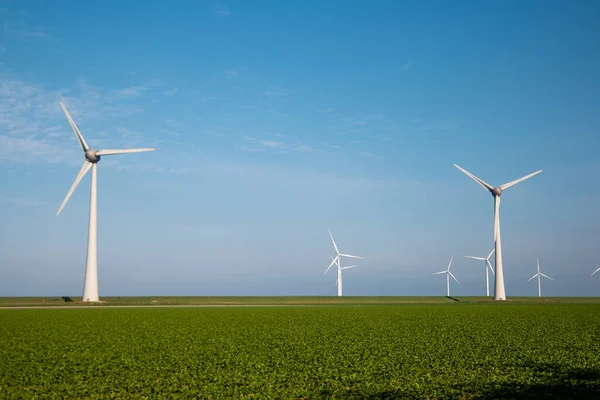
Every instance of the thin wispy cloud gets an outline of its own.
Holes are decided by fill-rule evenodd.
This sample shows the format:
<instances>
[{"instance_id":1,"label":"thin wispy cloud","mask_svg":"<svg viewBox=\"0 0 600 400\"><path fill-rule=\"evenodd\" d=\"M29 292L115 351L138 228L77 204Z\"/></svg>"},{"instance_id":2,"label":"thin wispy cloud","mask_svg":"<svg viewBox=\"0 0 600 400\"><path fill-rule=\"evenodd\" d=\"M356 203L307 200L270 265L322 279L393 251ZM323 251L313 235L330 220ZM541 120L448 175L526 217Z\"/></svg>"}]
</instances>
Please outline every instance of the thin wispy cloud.
<instances>
[{"instance_id":1,"label":"thin wispy cloud","mask_svg":"<svg viewBox=\"0 0 600 400\"><path fill-rule=\"evenodd\" d=\"M361 155L365 157L376 159L381 159L385 157L378 155L371 152L360 152L360 156Z\"/></svg>"},{"instance_id":2,"label":"thin wispy cloud","mask_svg":"<svg viewBox=\"0 0 600 400\"><path fill-rule=\"evenodd\" d=\"M38 207L46 205L48 203L43 202L30 200L26 199L16 198L4 198L3 201L8 203L25 206Z\"/></svg>"},{"instance_id":3,"label":"thin wispy cloud","mask_svg":"<svg viewBox=\"0 0 600 400\"><path fill-rule=\"evenodd\" d=\"M99 122L108 117L119 117L124 118L144 112L139 106L127 102L127 96L123 96L123 89L107 89L93 85L84 79L78 79L71 88L48 89L41 85L24 81L10 74L0 72L0 160L18 163L72 163L79 160L76 155L77 149L73 142L72 132L59 105L61 100L65 103L80 129L85 134L91 123ZM137 145L143 143L148 146L148 139L141 134L123 126L111 129L110 135L100 132L92 139L94 146L98 142L113 146ZM152 82L143 88L148 88L156 84Z\"/></svg>"},{"instance_id":4,"label":"thin wispy cloud","mask_svg":"<svg viewBox=\"0 0 600 400\"><path fill-rule=\"evenodd\" d=\"M166 96L171 96L175 95L178 91L178 89L176 88L168 90L167 90L162 93Z\"/></svg>"},{"instance_id":5,"label":"thin wispy cloud","mask_svg":"<svg viewBox=\"0 0 600 400\"><path fill-rule=\"evenodd\" d=\"M215 4L214 7L215 13L220 16L223 17L227 17L231 15L232 13L230 9L226 5L222 4Z\"/></svg>"},{"instance_id":6,"label":"thin wispy cloud","mask_svg":"<svg viewBox=\"0 0 600 400\"><path fill-rule=\"evenodd\" d=\"M228 68L223 71L223 75L227 78L229 79L237 77L241 74L240 73L239 69L233 68Z\"/></svg>"},{"instance_id":7,"label":"thin wispy cloud","mask_svg":"<svg viewBox=\"0 0 600 400\"><path fill-rule=\"evenodd\" d=\"M270 148L282 148L283 146L284 145L280 142L271 140L262 140L260 143L264 146Z\"/></svg>"},{"instance_id":8,"label":"thin wispy cloud","mask_svg":"<svg viewBox=\"0 0 600 400\"><path fill-rule=\"evenodd\" d=\"M156 80L150 82L142 84L129 86L129 87L114 90L113 93L120 96L127 97L138 97L148 92L161 86L160 82Z\"/></svg>"},{"instance_id":9,"label":"thin wispy cloud","mask_svg":"<svg viewBox=\"0 0 600 400\"><path fill-rule=\"evenodd\" d=\"M299 145L294 148L296 151L303 152L311 152L315 151L311 146L303 145Z\"/></svg>"},{"instance_id":10,"label":"thin wispy cloud","mask_svg":"<svg viewBox=\"0 0 600 400\"><path fill-rule=\"evenodd\" d=\"M288 97L290 92L287 90L283 88L276 86L270 88L263 93L263 97L267 98L268 99L284 99Z\"/></svg>"}]
</instances>

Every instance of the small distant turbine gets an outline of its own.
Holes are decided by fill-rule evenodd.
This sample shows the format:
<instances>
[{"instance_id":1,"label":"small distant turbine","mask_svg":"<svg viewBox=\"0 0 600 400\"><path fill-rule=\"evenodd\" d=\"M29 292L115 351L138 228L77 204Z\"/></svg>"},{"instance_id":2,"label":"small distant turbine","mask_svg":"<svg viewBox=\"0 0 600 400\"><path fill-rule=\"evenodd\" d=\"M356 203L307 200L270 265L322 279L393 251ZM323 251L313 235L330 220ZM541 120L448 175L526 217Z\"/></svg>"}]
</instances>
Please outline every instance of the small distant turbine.
<instances>
[{"instance_id":1,"label":"small distant turbine","mask_svg":"<svg viewBox=\"0 0 600 400\"><path fill-rule=\"evenodd\" d=\"M83 296L82 302L99 302L98 285L97 256L97 164L103 156L131 153L154 151L153 148L124 149L114 150L96 150L89 148L84 138L62 102L60 102L61 107L71 126L84 153L85 159L83 164L70 189L60 207L56 215L58 216L66 205L72 194L86 173L91 169L91 187L89 217L88 240L87 254Z\"/></svg>"},{"instance_id":2,"label":"small distant turbine","mask_svg":"<svg viewBox=\"0 0 600 400\"><path fill-rule=\"evenodd\" d=\"M489 297L489 271L490 271L495 275L494 269L493 269L489 260L491 256L495 251L495 249L493 249L486 258L482 257L469 256L465 256L465 258L468 258L485 261L486 289L486 297Z\"/></svg>"},{"instance_id":3,"label":"small distant turbine","mask_svg":"<svg viewBox=\"0 0 600 400\"><path fill-rule=\"evenodd\" d=\"M456 164L454 166L487 190L494 198L494 231L495 253L495 270L496 268L494 291L494 300L506 300L503 271L501 246L500 223L500 219L499 214L501 195L503 191L542 172L542 169L513 181L504 184L497 187L493 187Z\"/></svg>"},{"instance_id":4,"label":"small distant turbine","mask_svg":"<svg viewBox=\"0 0 600 400\"><path fill-rule=\"evenodd\" d=\"M540 269L539 258L537 260L537 273L528 280L528 282L537 277L538 285L538 297L541 297L541 278L542 276L551 280L553 280L552 278L542 273L541 273Z\"/></svg>"},{"instance_id":5,"label":"small distant turbine","mask_svg":"<svg viewBox=\"0 0 600 400\"><path fill-rule=\"evenodd\" d=\"M350 258L363 259L363 257L345 254L340 253L331 233L329 232L331 239L337 254L335 258L333 258L331 263L327 269L324 274L325 275L334 264L337 266L338 277L336 282L338 291L338 296L342 296L342 270L357 267L357 265L349 266L345 267L341 267L341 257L346 257Z\"/></svg>"},{"instance_id":6,"label":"small distant turbine","mask_svg":"<svg viewBox=\"0 0 600 400\"><path fill-rule=\"evenodd\" d=\"M452 265L453 255L446 270L434 273L431 275L446 274L446 279L447 297L450 297L450 280L449 282L450 275L458 284L459 282L456 278L450 271L451 263Z\"/></svg>"},{"instance_id":7,"label":"small distant turbine","mask_svg":"<svg viewBox=\"0 0 600 400\"><path fill-rule=\"evenodd\" d=\"M598 268L598 269L594 271L591 275L592 276L599 271L600 271L600 268Z\"/></svg>"}]
</instances>

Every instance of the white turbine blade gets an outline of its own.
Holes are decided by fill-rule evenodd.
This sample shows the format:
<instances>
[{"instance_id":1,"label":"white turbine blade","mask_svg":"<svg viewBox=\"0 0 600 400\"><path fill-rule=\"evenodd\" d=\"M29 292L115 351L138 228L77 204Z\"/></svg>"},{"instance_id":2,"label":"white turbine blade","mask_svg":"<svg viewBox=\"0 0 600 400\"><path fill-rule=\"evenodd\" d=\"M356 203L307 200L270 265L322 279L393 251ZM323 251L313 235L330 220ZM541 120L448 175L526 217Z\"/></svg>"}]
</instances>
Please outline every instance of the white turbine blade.
<instances>
[{"instance_id":1,"label":"white turbine blade","mask_svg":"<svg viewBox=\"0 0 600 400\"><path fill-rule=\"evenodd\" d=\"M600 271L600 268L598 268L598 269L594 271L591 275L592 276L599 271Z\"/></svg>"},{"instance_id":2,"label":"white turbine blade","mask_svg":"<svg viewBox=\"0 0 600 400\"><path fill-rule=\"evenodd\" d=\"M340 268L343 269L341 270L348 269L358 267L358 265L354 265L352 266L348 266Z\"/></svg>"},{"instance_id":3,"label":"white turbine blade","mask_svg":"<svg viewBox=\"0 0 600 400\"><path fill-rule=\"evenodd\" d=\"M478 260L482 260L484 261L487 259L482 257L468 256L463 256L466 258L474 259Z\"/></svg>"},{"instance_id":4,"label":"white turbine blade","mask_svg":"<svg viewBox=\"0 0 600 400\"><path fill-rule=\"evenodd\" d=\"M432 275L444 274L448 272L446 271L442 271L434 273Z\"/></svg>"},{"instance_id":5,"label":"white turbine blade","mask_svg":"<svg viewBox=\"0 0 600 400\"><path fill-rule=\"evenodd\" d=\"M339 256L335 258L335 260L334 258L332 262L327 269L324 274L325 275L329 270L336 262L336 260L337 260Z\"/></svg>"},{"instance_id":6,"label":"white turbine blade","mask_svg":"<svg viewBox=\"0 0 600 400\"><path fill-rule=\"evenodd\" d=\"M528 279L527 283L528 282L537 277L539 275L537 274L536 274L529 279Z\"/></svg>"},{"instance_id":7,"label":"white turbine blade","mask_svg":"<svg viewBox=\"0 0 600 400\"><path fill-rule=\"evenodd\" d=\"M551 280L552 280L554 279L542 273L540 273L540 275Z\"/></svg>"},{"instance_id":8,"label":"white turbine blade","mask_svg":"<svg viewBox=\"0 0 600 400\"><path fill-rule=\"evenodd\" d=\"M539 258L535 259L537 260L537 270L539 274L540 272Z\"/></svg>"},{"instance_id":9,"label":"white turbine blade","mask_svg":"<svg viewBox=\"0 0 600 400\"><path fill-rule=\"evenodd\" d=\"M91 167L93 164L89 162L86 160L82 166L78 174L75 179L75 180L66 196L61 205L56 215L58 216L68 201L75 189L78 185L81 180Z\"/></svg>"},{"instance_id":10,"label":"white turbine blade","mask_svg":"<svg viewBox=\"0 0 600 400\"><path fill-rule=\"evenodd\" d=\"M329 232L330 236L332 241L337 254L339 255L340 254L336 244L330 231Z\"/></svg>"},{"instance_id":11,"label":"white turbine blade","mask_svg":"<svg viewBox=\"0 0 600 400\"><path fill-rule=\"evenodd\" d=\"M485 182L479 178L475 176L456 164L453 164L453 165L468 176L474 180L487 190L491 192L493 189L493 187Z\"/></svg>"},{"instance_id":12,"label":"white turbine blade","mask_svg":"<svg viewBox=\"0 0 600 400\"><path fill-rule=\"evenodd\" d=\"M495 275L494 269L492 267L491 262L490 264L489 260L486 260L487 267L489 268L493 275Z\"/></svg>"},{"instance_id":13,"label":"white turbine blade","mask_svg":"<svg viewBox=\"0 0 600 400\"><path fill-rule=\"evenodd\" d=\"M63 103L60 100L60 103L64 113L68 119L69 122L76 135L78 140L84 151L88 150L88 148L89 148L82 135L78 129L76 125Z\"/></svg>"},{"instance_id":14,"label":"white turbine blade","mask_svg":"<svg viewBox=\"0 0 600 400\"><path fill-rule=\"evenodd\" d=\"M542 172L544 170L539 170L535 172L518 179L504 184L500 186L500 189L503 190L507 189L525 180L538 174Z\"/></svg>"},{"instance_id":15,"label":"white turbine blade","mask_svg":"<svg viewBox=\"0 0 600 400\"><path fill-rule=\"evenodd\" d=\"M341 253L338 255L350 258L363 259L364 259L363 257L351 255L345 254L341 254Z\"/></svg>"},{"instance_id":16,"label":"white turbine blade","mask_svg":"<svg viewBox=\"0 0 600 400\"><path fill-rule=\"evenodd\" d=\"M102 156L120 154L132 153L145 152L153 151L156 149L152 148L139 148L137 149L132 149L110 150L100 150L96 152L97 157L98 156Z\"/></svg>"},{"instance_id":17,"label":"white turbine blade","mask_svg":"<svg viewBox=\"0 0 600 400\"><path fill-rule=\"evenodd\" d=\"M452 255L451 258L451 259L448 266L447 271L449 271L452 263L453 257Z\"/></svg>"},{"instance_id":18,"label":"white turbine blade","mask_svg":"<svg viewBox=\"0 0 600 400\"><path fill-rule=\"evenodd\" d=\"M494 252L495 252L495 247L489 254L487 258L485 259L488 259L489 261L489 259Z\"/></svg>"},{"instance_id":19,"label":"white turbine blade","mask_svg":"<svg viewBox=\"0 0 600 400\"><path fill-rule=\"evenodd\" d=\"M452 273L448 271L448 274L458 283L460 283Z\"/></svg>"}]
</instances>

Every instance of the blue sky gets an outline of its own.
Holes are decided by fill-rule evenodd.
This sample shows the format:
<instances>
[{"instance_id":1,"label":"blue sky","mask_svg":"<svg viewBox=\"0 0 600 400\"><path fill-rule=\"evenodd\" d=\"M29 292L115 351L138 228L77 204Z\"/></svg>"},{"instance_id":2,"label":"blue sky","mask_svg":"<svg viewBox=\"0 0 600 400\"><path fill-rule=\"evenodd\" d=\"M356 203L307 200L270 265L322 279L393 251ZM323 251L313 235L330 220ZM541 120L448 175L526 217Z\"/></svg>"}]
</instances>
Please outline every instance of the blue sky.
<instances>
[{"instance_id":1,"label":"blue sky","mask_svg":"<svg viewBox=\"0 0 600 400\"><path fill-rule=\"evenodd\" d=\"M58 104L62 98L91 148L156 147L156 152L102 158L98 170L98 231L100 296L119 295L336 295L334 272L322 276L334 252L327 231L331 229L341 250L366 257L361 268L345 271L345 295L444 295L444 278L430 274L444 269L453 254L453 271L462 284L451 287L454 295L481 295L484 290L484 266L462 256L487 254L493 246L493 198L451 165L455 163L497 186L542 168L545 172L504 192L501 211L502 233L507 296L536 295L536 284L524 282L535 273L535 258L539 255L543 271L556 280L542 283L545 295L600 295L600 276L589 276L600 264L596 249L600 240L600 156L600 77L600 4L590 1L460 1L241 1L183 3L124 1L113 7L85 2L4 1L0 7L0 74L0 295L82 295L89 200L89 176L84 179L59 217L54 216L84 160L75 137Z\"/></svg>"}]
</instances>

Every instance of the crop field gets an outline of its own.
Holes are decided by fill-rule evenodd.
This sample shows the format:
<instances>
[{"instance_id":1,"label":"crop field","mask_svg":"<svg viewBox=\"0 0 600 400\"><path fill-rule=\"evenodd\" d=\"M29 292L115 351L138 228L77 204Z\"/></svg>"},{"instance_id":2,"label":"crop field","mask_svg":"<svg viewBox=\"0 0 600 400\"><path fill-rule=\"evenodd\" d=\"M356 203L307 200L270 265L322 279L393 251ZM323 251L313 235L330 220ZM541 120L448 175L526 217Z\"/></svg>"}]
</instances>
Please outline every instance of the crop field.
<instances>
[{"instance_id":1,"label":"crop field","mask_svg":"<svg viewBox=\"0 0 600 400\"><path fill-rule=\"evenodd\" d=\"M228 398L279 399L380 399L405 398L426 399L569 398L600 399L600 304L542 304L508 303L500 304L451 302L446 304L331 305L290 307L169 308L25 309L0 310L0 398L17 399L40 398L175 398L224 399Z\"/></svg>"},{"instance_id":2,"label":"crop field","mask_svg":"<svg viewBox=\"0 0 600 400\"><path fill-rule=\"evenodd\" d=\"M452 303L456 301L463 303L488 303L493 302L490 297L464 296L457 298L448 298L444 296L347 296L340 297L334 296L230 296L169 296L121 297L103 297L100 304L81 303L81 297L71 297L72 302L65 303L61 297L0 297L0 307L39 307L66 306L73 307L84 306L88 307L117 306L136 306L140 305L165 306L220 305L355 305L384 304L437 304ZM515 303L589 303L600 304L600 297L511 297L508 302Z\"/></svg>"}]
</instances>

